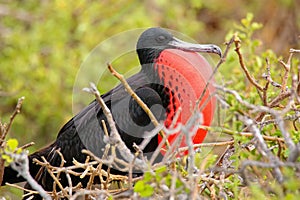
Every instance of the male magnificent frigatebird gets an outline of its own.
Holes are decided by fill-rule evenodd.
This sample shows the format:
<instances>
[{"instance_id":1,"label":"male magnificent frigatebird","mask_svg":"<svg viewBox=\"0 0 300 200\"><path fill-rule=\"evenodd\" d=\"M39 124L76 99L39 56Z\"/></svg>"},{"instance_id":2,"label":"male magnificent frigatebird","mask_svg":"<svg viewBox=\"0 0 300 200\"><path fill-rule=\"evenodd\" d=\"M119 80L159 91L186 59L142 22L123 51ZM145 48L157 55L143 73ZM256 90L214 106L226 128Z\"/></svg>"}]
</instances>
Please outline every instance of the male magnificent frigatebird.
<instances>
[{"instance_id":1,"label":"male magnificent frigatebird","mask_svg":"<svg viewBox=\"0 0 300 200\"><path fill-rule=\"evenodd\" d=\"M151 110L159 121L164 121L165 126L169 127L178 108L183 108L177 122L186 123L191 115L196 101L200 96L211 72L211 68L207 61L200 55L194 52L200 52L213 53L221 55L221 51L219 47L215 45L206 45L187 43L176 38L166 30L161 28L150 28L143 32L139 38L137 44L136 49L141 66L140 72L127 79L128 83ZM65 166L73 165L73 159L83 163L86 158L85 154L81 153L83 149L88 149L101 158L105 144L103 127L100 120L107 121L100 106L96 100L95 100L81 111L62 127L58 134L57 139L50 145L34 153L29 156L30 166L30 173L45 190L49 191L53 191L53 180L46 170L37 165L32 162L33 158L40 159L43 155L52 166L60 166L61 162L61 158L55 150L60 150L66 161ZM103 100L110 109L121 137L129 149L134 152L133 143L140 145L150 131L154 128L148 116L143 110L124 89L123 85L119 85L102 96ZM203 115L203 123L208 126L212 119L214 108L214 98L210 98L206 103L202 111ZM3 182L13 183L23 181L12 168L6 166L4 174ZM143 150L144 154L150 153L155 151L161 139L159 135L155 135ZM193 139L194 143L201 143L207 133L202 130L198 130ZM85 186L88 181L88 177L81 179L76 176L72 177L73 186L80 182ZM213 89L211 85L204 96L203 100L207 100ZM60 175L62 185L67 187L68 183L65 176ZM118 174L125 174L115 169L111 169L111 173ZM176 136L171 136L169 138L171 142Z\"/></svg>"}]
</instances>

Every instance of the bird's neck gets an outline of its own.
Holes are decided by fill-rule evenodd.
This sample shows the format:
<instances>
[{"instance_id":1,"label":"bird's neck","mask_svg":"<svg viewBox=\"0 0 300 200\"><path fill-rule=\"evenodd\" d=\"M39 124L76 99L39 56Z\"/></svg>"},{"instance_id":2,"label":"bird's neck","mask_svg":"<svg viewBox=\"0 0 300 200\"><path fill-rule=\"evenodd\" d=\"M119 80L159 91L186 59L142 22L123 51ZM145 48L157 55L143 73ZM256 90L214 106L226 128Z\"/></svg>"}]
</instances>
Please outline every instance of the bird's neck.
<instances>
[{"instance_id":1,"label":"bird's neck","mask_svg":"<svg viewBox=\"0 0 300 200\"><path fill-rule=\"evenodd\" d=\"M156 62L160 55L162 51L162 49L156 48L145 48L143 49L137 49L137 51L140 63L142 67L141 69L142 73L146 74L146 75L151 83L160 84L162 80L161 79L158 75L157 69L154 67Z\"/></svg>"},{"instance_id":2,"label":"bird's neck","mask_svg":"<svg viewBox=\"0 0 300 200\"><path fill-rule=\"evenodd\" d=\"M142 66L150 64L153 64L159 56L160 54L163 50L164 49L156 48L145 48L141 49L137 49L137 53L141 64Z\"/></svg>"}]
</instances>

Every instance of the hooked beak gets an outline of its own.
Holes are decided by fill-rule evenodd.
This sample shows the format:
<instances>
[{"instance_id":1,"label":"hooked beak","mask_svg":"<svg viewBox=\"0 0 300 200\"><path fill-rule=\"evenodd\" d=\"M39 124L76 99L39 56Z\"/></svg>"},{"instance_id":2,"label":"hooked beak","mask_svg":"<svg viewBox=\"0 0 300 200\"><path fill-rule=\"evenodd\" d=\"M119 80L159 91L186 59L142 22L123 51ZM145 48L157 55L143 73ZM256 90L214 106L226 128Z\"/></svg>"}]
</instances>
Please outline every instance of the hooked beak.
<instances>
[{"instance_id":1,"label":"hooked beak","mask_svg":"<svg viewBox=\"0 0 300 200\"><path fill-rule=\"evenodd\" d=\"M171 40L168 44L172 47L178 49L180 49L186 51L196 52L213 53L217 54L221 57L222 56L222 52L220 48L220 47L217 46L212 44L195 44L183 41L178 39L174 37L173 36L173 40Z\"/></svg>"}]
</instances>

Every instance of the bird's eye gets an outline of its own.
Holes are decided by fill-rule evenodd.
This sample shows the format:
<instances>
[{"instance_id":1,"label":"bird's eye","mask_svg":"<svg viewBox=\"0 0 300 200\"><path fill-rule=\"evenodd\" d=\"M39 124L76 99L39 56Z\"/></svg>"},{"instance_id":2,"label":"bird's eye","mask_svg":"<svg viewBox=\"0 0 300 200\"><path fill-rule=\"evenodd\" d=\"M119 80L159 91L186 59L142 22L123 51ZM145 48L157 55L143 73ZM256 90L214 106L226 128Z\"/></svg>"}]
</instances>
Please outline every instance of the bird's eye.
<instances>
[{"instance_id":1,"label":"bird's eye","mask_svg":"<svg viewBox=\"0 0 300 200\"><path fill-rule=\"evenodd\" d=\"M166 40L166 37L162 35L161 35L157 37L157 41L160 42L162 42Z\"/></svg>"}]
</instances>

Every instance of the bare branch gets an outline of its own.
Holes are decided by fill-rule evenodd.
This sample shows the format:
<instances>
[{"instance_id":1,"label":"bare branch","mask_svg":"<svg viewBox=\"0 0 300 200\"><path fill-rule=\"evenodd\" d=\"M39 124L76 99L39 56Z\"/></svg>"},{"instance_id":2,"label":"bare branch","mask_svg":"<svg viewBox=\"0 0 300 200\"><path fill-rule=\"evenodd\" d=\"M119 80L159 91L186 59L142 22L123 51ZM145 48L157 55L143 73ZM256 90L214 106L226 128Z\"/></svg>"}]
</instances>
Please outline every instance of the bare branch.
<instances>
[{"instance_id":1,"label":"bare branch","mask_svg":"<svg viewBox=\"0 0 300 200\"><path fill-rule=\"evenodd\" d=\"M266 59L267 65L267 73L265 73L261 76L264 78L269 82L267 83L269 83L273 86L279 88L283 87L281 86L282 85L274 81L273 80L271 76L270 69L270 65L268 59ZM266 91L265 87L263 91Z\"/></svg>"},{"instance_id":2,"label":"bare branch","mask_svg":"<svg viewBox=\"0 0 300 200\"><path fill-rule=\"evenodd\" d=\"M287 63L283 63L285 62L282 60L278 61L281 63L285 70L284 76L282 80L282 84L281 91L283 92L287 90L287 83L289 75L289 74L291 67L291 61L293 54L292 52L291 52L289 57Z\"/></svg>"},{"instance_id":3,"label":"bare branch","mask_svg":"<svg viewBox=\"0 0 300 200\"><path fill-rule=\"evenodd\" d=\"M208 147L221 146L225 146L229 145L234 144L234 141L232 140L229 141L219 142L205 143L195 144L194 143L192 147L195 148L193 149L204 147ZM188 150L188 147L182 147L177 150L180 152L184 152Z\"/></svg>"},{"instance_id":4,"label":"bare branch","mask_svg":"<svg viewBox=\"0 0 300 200\"><path fill-rule=\"evenodd\" d=\"M300 53L300 49L290 49L290 53Z\"/></svg>"},{"instance_id":5,"label":"bare branch","mask_svg":"<svg viewBox=\"0 0 300 200\"><path fill-rule=\"evenodd\" d=\"M271 161L272 164L273 162L276 166L276 163L279 163L279 161L278 157L274 156L270 150L265 142L259 129L258 128L255 124L253 120L244 116L241 117L245 124L245 125L249 126L258 142L259 149L261 150L261 154ZM279 183L283 182L283 176L279 168L280 167L275 167L274 170L275 176Z\"/></svg>"},{"instance_id":6,"label":"bare branch","mask_svg":"<svg viewBox=\"0 0 300 200\"><path fill-rule=\"evenodd\" d=\"M22 97L18 99L18 102L13 113L10 118L10 121L7 126L4 133L3 134L2 136L1 134L0 143L1 145L0 146L1 146L4 140L10 129L15 118L17 114L19 114L24 100L25 98L26 97Z\"/></svg>"},{"instance_id":7,"label":"bare branch","mask_svg":"<svg viewBox=\"0 0 300 200\"><path fill-rule=\"evenodd\" d=\"M30 143L25 144L22 146L17 149L25 149L29 147L34 145L35 143L34 142L30 142Z\"/></svg>"},{"instance_id":8,"label":"bare branch","mask_svg":"<svg viewBox=\"0 0 300 200\"><path fill-rule=\"evenodd\" d=\"M201 125L199 127L204 130L219 132L224 133L230 135L239 135L247 137L252 137L254 136L253 133L249 132L243 132L235 131L222 127L213 127ZM263 135L263 139L265 140L274 141L284 142L284 139L282 138L270 136ZM269 123L275 123L275 121L273 120ZM259 124L262 126L262 123ZM204 144L206 143L201 143ZM199 145L201 145L200 143Z\"/></svg>"},{"instance_id":9,"label":"bare branch","mask_svg":"<svg viewBox=\"0 0 300 200\"><path fill-rule=\"evenodd\" d=\"M235 35L234 41L236 49L235 50L238 55L239 59L240 65L242 68L244 72L247 77L247 78L259 91L263 91L263 87L259 85L252 75L251 75L244 62L243 56L242 55L240 51L240 46L241 48L240 42L241 42L237 35Z\"/></svg>"}]
</instances>

